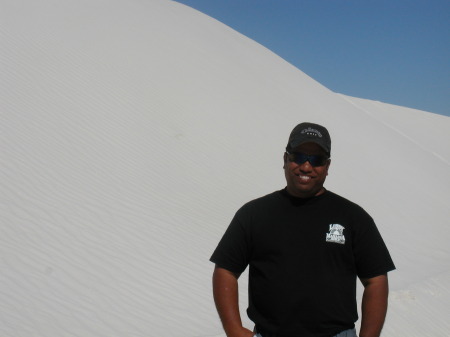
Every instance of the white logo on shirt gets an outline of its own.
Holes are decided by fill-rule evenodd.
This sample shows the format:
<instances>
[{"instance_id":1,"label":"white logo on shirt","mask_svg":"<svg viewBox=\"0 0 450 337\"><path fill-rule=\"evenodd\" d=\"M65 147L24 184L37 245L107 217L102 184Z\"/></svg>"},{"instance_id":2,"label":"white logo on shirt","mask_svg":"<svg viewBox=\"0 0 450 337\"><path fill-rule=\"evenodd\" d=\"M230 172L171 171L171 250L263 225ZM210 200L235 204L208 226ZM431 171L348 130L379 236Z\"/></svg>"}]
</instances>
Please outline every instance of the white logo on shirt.
<instances>
[{"instance_id":1,"label":"white logo on shirt","mask_svg":"<svg viewBox=\"0 0 450 337\"><path fill-rule=\"evenodd\" d=\"M345 229L342 225L338 224L330 224L329 227L329 233L326 234L326 242L332 242L341 244L345 244L345 237L343 234L344 229Z\"/></svg>"}]
</instances>

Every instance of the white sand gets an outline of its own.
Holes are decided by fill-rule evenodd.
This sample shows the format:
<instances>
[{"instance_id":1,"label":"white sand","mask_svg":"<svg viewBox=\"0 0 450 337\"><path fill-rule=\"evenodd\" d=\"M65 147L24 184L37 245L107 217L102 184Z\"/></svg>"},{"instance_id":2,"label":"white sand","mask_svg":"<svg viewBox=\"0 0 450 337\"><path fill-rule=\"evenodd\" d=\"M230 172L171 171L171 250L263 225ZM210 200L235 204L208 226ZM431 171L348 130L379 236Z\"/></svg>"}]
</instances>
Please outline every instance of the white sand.
<instances>
[{"instance_id":1,"label":"white sand","mask_svg":"<svg viewBox=\"0 0 450 337\"><path fill-rule=\"evenodd\" d=\"M450 198L450 119L446 116L335 94L265 48L215 20L176 2L165 0L63 0L1 0L1 66L0 99L2 215L0 229L0 337L135 337L146 336L203 337L224 336L212 301L210 280L213 266L208 259L237 208L249 200L283 187L282 154L291 128L302 120L322 123L330 129L333 141L333 161L326 187L360 204L374 217L398 267L390 276L391 287L390 308L383 336L450 337L450 249L449 240ZM246 305L246 282L244 274L241 285L242 311Z\"/></svg>"}]
</instances>

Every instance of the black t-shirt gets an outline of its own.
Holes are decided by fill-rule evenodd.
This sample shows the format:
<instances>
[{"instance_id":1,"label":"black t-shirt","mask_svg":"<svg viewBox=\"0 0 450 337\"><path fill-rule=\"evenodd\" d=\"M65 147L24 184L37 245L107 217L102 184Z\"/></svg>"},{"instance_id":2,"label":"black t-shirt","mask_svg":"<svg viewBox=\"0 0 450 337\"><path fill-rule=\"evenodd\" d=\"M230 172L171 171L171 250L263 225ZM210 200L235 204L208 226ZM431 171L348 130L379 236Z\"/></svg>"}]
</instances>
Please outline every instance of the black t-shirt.
<instances>
[{"instance_id":1,"label":"black t-shirt","mask_svg":"<svg viewBox=\"0 0 450 337\"><path fill-rule=\"evenodd\" d=\"M249 302L248 315L259 330L282 336L309 336L320 337L332 336L343 330L352 328L357 319L356 296L356 277L369 278L381 275L395 268L388 251L371 217L359 206L329 191L317 197L303 199L291 197L284 189L250 202L239 209L218 245L210 260L220 267L239 274L249 265Z\"/></svg>"}]
</instances>

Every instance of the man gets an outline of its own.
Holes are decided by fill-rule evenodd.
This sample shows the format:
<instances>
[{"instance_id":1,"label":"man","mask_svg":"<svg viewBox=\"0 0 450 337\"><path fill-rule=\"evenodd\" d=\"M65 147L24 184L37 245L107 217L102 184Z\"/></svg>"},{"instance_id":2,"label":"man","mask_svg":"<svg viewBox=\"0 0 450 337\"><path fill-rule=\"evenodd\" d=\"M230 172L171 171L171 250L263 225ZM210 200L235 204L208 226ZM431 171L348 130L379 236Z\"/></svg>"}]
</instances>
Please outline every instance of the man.
<instances>
[{"instance_id":1,"label":"man","mask_svg":"<svg viewBox=\"0 0 450 337\"><path fill-rule=\"evenodd\" d=\"M354 322L358 319L356 304L356 277L360 279L364 288L360 337L375 337L380 335L387 309L388 287L387 272L396 269L388 251L371 217L359 206L327 190L323 187L330 165L331 140L326 127L311 123L300 123L291 132L283 159L285 176L287 184L286 188L245 204L236 214L213 254L210 260L216 264L213 276L214 300L225 331L228 337L347 337L356 337ZM249 299L248 316L255 324L254 332L243 327L238 305L238 278L249 264Z\"/></svg>"}]
</instances>

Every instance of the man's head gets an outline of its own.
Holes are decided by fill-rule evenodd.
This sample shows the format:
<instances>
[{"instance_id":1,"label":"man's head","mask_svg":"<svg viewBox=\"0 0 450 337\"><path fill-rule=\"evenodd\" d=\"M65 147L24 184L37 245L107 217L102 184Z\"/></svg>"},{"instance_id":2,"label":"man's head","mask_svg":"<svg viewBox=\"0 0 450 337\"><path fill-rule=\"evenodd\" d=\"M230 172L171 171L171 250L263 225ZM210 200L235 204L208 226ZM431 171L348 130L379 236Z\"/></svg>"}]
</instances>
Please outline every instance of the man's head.
<instances>
[{"instance_id":1,"label":"man's head","mask_svg":"<svg viewBox=\"0 0 450 337\"><path fill-rule=\"evenodd\" d=\"M330 136L326 128L320 125L311 123L301 123L294 128L290 135L284 156L284 167L287 184L287 189L290 194L297 197L306 198L322 194L324 190L323 185L328 174L330 163L331 141Z\"/></svg>"},{"instance_id":2,"label":"man's head","mask_svg":"<svg viewBox=\"0 0 450 337\"><path fill-rule=\"evenodd\" d=\"M298 124L292 131L289 137L288 143L286 147L286 152L291 152L295 148L302 144L310 142L315 143L322 147L326 154L330 157L331 151L331 139L328 130L324 127L318 124L303 122L305 123Z\"/></svg>"}]
</instances>

